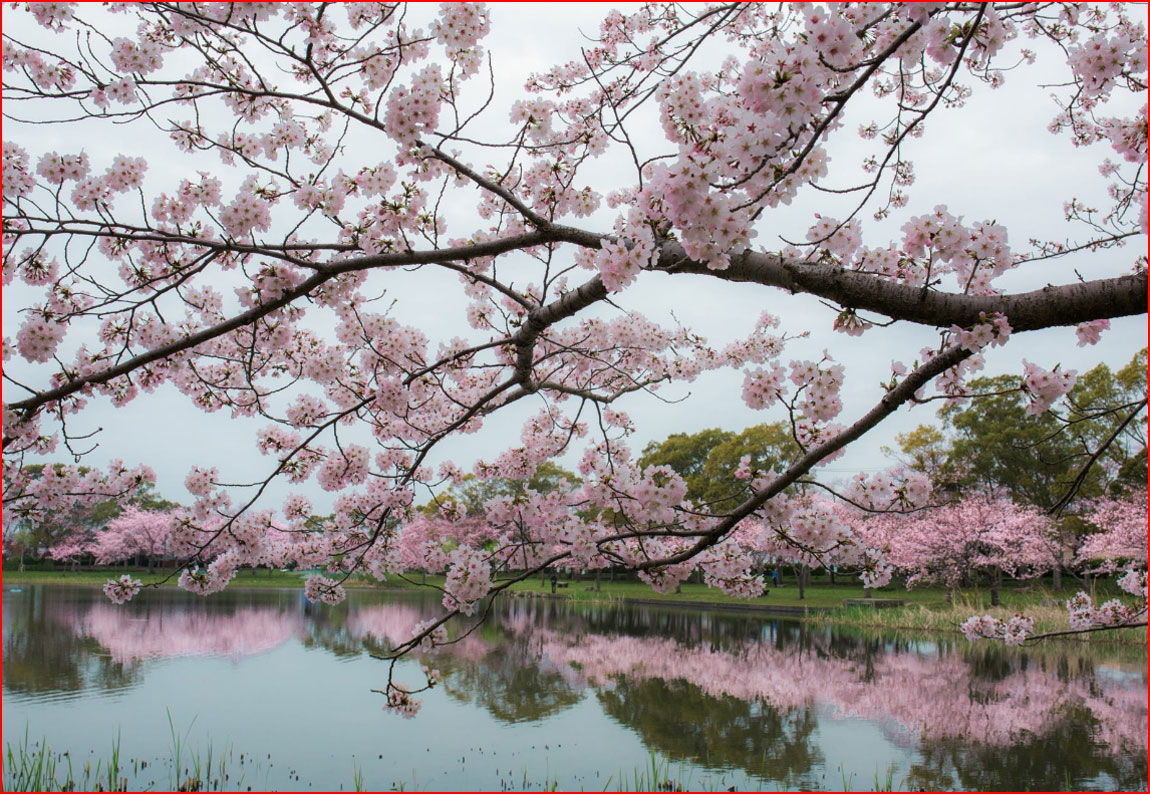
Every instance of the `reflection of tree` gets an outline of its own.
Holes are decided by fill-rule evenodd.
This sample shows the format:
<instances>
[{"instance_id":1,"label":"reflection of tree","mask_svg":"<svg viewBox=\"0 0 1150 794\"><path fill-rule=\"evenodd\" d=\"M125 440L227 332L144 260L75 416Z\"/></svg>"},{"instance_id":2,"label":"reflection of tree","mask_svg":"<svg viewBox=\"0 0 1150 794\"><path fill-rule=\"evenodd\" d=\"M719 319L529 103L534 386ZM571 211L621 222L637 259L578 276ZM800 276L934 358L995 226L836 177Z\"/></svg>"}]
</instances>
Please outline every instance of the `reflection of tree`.
<instances>
[{"instance_id":1,"label":"reflection of tree","mask_svg":"<svg viewBox=\"0 0 1150 794\"><path fill-rule=\"evenodd\" d=\"M612 688L603 688L596 694L606 712L622 724L636 731L645 743L674 761L688 761L717 769L741 768L751 775L770 780L790 779L800 783L823 759L812 740L817 721L816 711L810 706L779 709L760 701L749 701L729 696L714 697L703 692L698 686L681 680L645 679L635 680L620 676Z\"/></svg>"},{"instance_id":2,"label":"reflection of tree","mask_svg":"<svg viewBox=\"0 0 1150 794\"><path fill-rule=\"evenodd\" d=\"M60 608L47 603L41 588L26 588L19 598L5 600L3 612L3 680L6 691L27 695L76 693L91 686L105 692L118 690L140 683L143 674L139 666L115 659L94 639L61 627L78 625L81 609L70 603Z\"/></svg>"},{"instance_id":3,"label":"reflection of tree","mask_svg":"<svg viewBox=\"0 0 1150 794\"><path fill-rule=\"evenodd\" d=\"M296 615L265 608L242 607L229 614L221 614L196 610L176 612L157 620L137 616L110 604L92 605L80 623L80 631L106 648L114 660L127 663L150 658L165 658L206 655L236 658L263 652L283 644L298 632L299 621Z\"/></svg>"},{"instance_id":4,"label":"reflection of tree","mask_svg":"<svg viewBox=\"0 0 1150 794\"><path fill-rule=\"evenodd\" d=\"M920 759L910 770L906 785L921 790L1004 790L1023 780L1030 790L1144 790L1147 773L1146 751L1126 753L1099 740L1097 716L1084 706L1064 708L1059 719L1038 737L1028 735L1012 745L978 745L956 739L926 740L919 747Z\"/></svg>"},{"instance_id":5,"label":"reflection of tree","mask_svg":"<svg viewBox=\"0 0 1150 794\"><path fill-rule=\"evenodd\" d=\"M1068 720L1093 721L1099 728L1091 751L1100 755L1145 757L1147 716L1144 678L1094 670L1092 664L1051 653L1028 654L1006 649L963 646L961 652L941 646L840 635L830 629L761 624L756 633L737 621L718 631L718 619L708 625L697 615L698 626L686 632L691 641L659 636L535 630L543 655L561 669L568 667L591 685L608 692L599 696L622 719L643 706L627 702L634 691L662 693L661 718L681 723L682 757L697 758L708 738L739 727L718 728L707 725L708 702L694 702L704 697L714 702L759 703L782 714L826 712L841 718L861 718L881 727L893 741L910 746L1006 747L1040 745L1049 734L1056 746ZM652 742L662 734L652 718L637 728ZM677 617L648 615L639 623L671 625ZM697 715L676 716L682 697L693 703ZM1026 778L1007 777L1008 786Z\"/></svg>"},{"instance_id":6,"label":"reflection of tree","mask_svg":"<svg viewBox=\"0 0 1150 794\"><path fill-rule=\"evenodd\" d=\"M345 602L334 606L326 605L314 605L304 600L301 607L305 621L300 641L305 648L321 648L340 658L348 659L359 655L364 652L364 643L360 635L352 631L348 624L349 605Z\"/></svg>"},{"instance_id":7,"label":"reflection of tree","mask_svg":"<svg viewBox=\"0 0 1150 794\"><path fill-rule=\"evenodd\" d=\"M443 673L443 685L447 694L462 702L472 703L486 710L496 719L507 723L540 720L568 708L583 699L581 692L572 688L562 674L541 660L535 643L528 638L515 638L500 644L480 659L452 655L448 652L435 654L434 665Z\"/></svg>"}]
</instances>

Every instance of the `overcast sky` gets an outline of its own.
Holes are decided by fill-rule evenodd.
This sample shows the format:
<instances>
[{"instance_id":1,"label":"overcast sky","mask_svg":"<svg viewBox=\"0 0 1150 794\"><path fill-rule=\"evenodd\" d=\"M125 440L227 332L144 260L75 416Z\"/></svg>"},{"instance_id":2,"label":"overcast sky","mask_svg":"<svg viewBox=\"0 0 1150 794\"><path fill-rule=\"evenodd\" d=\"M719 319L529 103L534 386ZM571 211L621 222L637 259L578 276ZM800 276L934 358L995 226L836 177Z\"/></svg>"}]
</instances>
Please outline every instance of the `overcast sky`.
<instances>
[{"instance_id":1,"label":"overcast sky","mask_svg":"<svg viewBox=\"0 0 1150 794\"><path fill-rule=\"evenodd\" d=\"M1072 233L1062 220L1062 203L1072 196L1103 203L1106 187L1096 168L1109 153L1103 145L1079 150L1045 130L1056 110L1041 84L1060 71L1040 58L1038 65L1009 73L1004 87L992 92L979 84L964 110L939 112L926 122L926 135L910 144L917 175L909 207L879 224L864 214L864 243L877 247L897 238L905 220L942 204L969 222L993 219L1007 227L1016 251L1031 237L1061 239ZM920 348L937 343L936 330L902 323L855 338L831 332L835 312L809 297L695 276L669 277L647 273L618 297L617 304L668 325L676 318L720 346L749 331L763 309L781 316L787 333L811 332L810 338L790 346L783 359L815 357L826 347L847 369L840 422L848 425L877 402L892 359L913 362ZM159 476L158 488L168 499L190 502L182 483L192 464L217 465L223 479L234 482L261 479L274 463L256 453L253 435L264 422L197 412L173 388L166 387L118 411L96 398L75 429L103 427L89 466L114 458L150 464ZM576 29L593 32L605 5L496 4L491 8L492 33L484 42L493 54L497 106L509 107L528 73L577 56L581 40ZM691 398L671 404L638 394L621 406L636 422L635 450L672 432L691 432L714 426L735 430L784 417L779 411L752 412L740 400L742 376L724 371L663 389L663 398ZM1118 319L1097 347L1078 348L1072 327L1016 336L1005 348L988 351L986 374L1019 373L1023 357L1049 370L1056 364L1082 372L1101 362L1120 368L1146 343L1145 317ZM469 333L463 312L467 302L454 275L426 271L378 274L373 282L396 300L396 318L422 328L433 342ZM1073 281L1075 268L1088 278L1126 272L1147 243L1143 236L1125 249L1075 257L1002 279L998 285L1013 291ZM41 151L75 151L80 139L98 172L122 149L122 133L92 135L61 127L29 127L6 123L3 136L30 149L34 163ZM933 420L937 403L902 411L825 469L828 480L887 466L879 448L893 444L895 434ZM453 439L437 456L467 465L480 457L493 458L506 446L518 444L522 419L538 410L537 403L488 419L482 432ZM780 238L802 239L816 212L841 216L844 210L807 198L763 217L755 245L769 250L781 247ZM853 132L867 117L852 108L830 149L835 184L849 184L866 149ZM130 151L148 155L152 184L170 184L189 169L165 156L162 142L144 135L130 140ZM14 339L27 291L16 287L4 291L3 335ZM584 176L603 194L621 185L610 183L618 165L608 159L591 165ZM29 383L43 382L26 363L14 358L8 372ZM583 226L608 232L613 215L605 209ZM8 6L3 7L5 32L23 27ZM328 504L316 485L307 488L319 512ZM22 397L5 383L4 400ZM453 224L450 236L463 236L465 227ZM506 112L492 111L501 122Z\"/></svg>"}]
</instances>

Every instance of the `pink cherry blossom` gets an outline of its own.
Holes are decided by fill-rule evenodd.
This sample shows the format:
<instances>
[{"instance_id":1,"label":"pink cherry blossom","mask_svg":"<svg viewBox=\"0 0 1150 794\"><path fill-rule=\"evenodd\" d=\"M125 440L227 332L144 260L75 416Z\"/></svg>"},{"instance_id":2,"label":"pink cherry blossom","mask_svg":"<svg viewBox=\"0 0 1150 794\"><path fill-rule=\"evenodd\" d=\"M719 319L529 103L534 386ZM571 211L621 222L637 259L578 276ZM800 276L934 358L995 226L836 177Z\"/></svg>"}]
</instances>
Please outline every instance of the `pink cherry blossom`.
<instances>
[{"instance_id":1,"label":"pink cherry blossom","mask_svg":"<svg viewBox=\"0 0 1150 794\"><path fill-rule=\"evenodd\" d=\"M1145 245L1120 246L1146 234L1146 26L1125 7L947 5L662 7L606 10L573 61L547 64L507 91L507 54L486 50L497 16L480 3L409 7L249 4L164 7L34 3L5 15L4 99L22 109L5 123L3 280L16 302L5 315L4 521L33 522L112 499L125 507L154 473L113 460L95 467L100 412L163 401L167 423L143 433L161 451L187 408L252 428L243 456L184 464L185 507L151 523L148 540L123 524L66 532L50 553L73 560L139 553L173 558L186 590L217 593L245 566L294 564L311 571L306 596L335 604L345 576L445 571L444 613L472 614L482 600L546 566L625 567L664 592L693 576L740 597L761 592L761 560L844 565L875 587L895 572L952 584L970 571L1023 576L1042 570L1043 519L999 500L915 514L931 500L927 479L901 470L851 478L836 501L812 490L839 487L826 467L864 437L877 438L917 401L972 399L967 381L988 364L1017 372L1036 415L1073 389L1076 373L1053 360L1009 364L1019 336L1056 339L1065 324L1101 359L1119 335L1100 332L1146 310ZM1036 79L1054 96L1041 122L1091 158L1084 175L1067 159L1067 189L1101 179L1090 199L1060 194L1066 228L1046 240L990 215L968 197L1033 180L1025 157L936 205L921 178L943 124L979 125L977 93ZM737 400L787 429L795 451L766 470L752 458L729 468L726 500L703 504L673 467L639 465L653 398L671 405L732 375L737 386L704 410L725 418L721 399ZM722 315L715 340L690 327L660 295L707 295L717 283L744 291L759 308ZM1097 548L1084 545L1082 564L1142 570L1126 539L1101 548L1112 527L1099 506ZM884 350L891 346L891 376L860 373L860 344ZM578 480L538 484L552 462L578 470ZM394 709L411 714L416 690L393 686ZM985 630L1011 642L1027 633L1022 622ZM1117 621L1121 609L1090 606L1091 621ZM986 169L950 165L953 178L979 180ZM446 497L474 485L474 505ZM686 293L659 292L659 282L688 285ZM564 36L562 14L544 36ZM1040 76L1015 65L1041 59Z\"/></svg>"}]
</instances>

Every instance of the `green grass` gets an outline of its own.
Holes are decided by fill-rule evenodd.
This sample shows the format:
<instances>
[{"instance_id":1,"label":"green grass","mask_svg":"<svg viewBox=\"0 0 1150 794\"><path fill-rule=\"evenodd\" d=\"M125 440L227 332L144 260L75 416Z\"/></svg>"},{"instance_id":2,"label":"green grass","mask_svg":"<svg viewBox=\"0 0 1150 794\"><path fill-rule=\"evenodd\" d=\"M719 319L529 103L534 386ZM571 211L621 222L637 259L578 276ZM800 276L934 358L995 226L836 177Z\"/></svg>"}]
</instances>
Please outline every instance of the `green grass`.
<instances>
[{"instance_id":1,"label":"green grass","mask_svg":"<svg viewBox=\"0 0 1150 794\"><path fill-rule=\"evenodd\" d=\"M9 585L102 585L110 579L117 578L126 573L146 584L158 583L165 579L164 586L175 587L179 571L156 571L150 574L144 569L112 567L106 569L71 571L64 570L52 571L3 571L3 582ZM300 573L261 569L255 572L244 570L239 573L230 586L235 587L294 587L302 584L304 576Z\"/></svg>"},{"instance_id":2,"label":"green grass","mask_svg":"<svg viewBox=\"0 0 1150 794\"><path fill-rule=\"evenodd\" d=\"M96 761L95 767L87 760L81 769L74 769L70 754L52 752L45 739L38 742L30 741L27 728L20 744L6 743L3 759L3 791L128 791L128 783L121 762L119 734L112 742L109 755Z\"/></svg>"},{"instance_id":3,"label":"green grass","mask_svg":"<svg viewBox=\"0 0 1150 794\"><path fill-rule=\"evenodd\" d=\"M676 605L763 607L766 614L773 607L807 607L820 611L806 619L870 628L930 632L957 632L959 624L970 615L987 613L1006 618L1020 610L1034 618L1037 632L1063 630L1068 626L1064 602L1083 587L1069 576L1057 592L1045 581L1010 582L1000 590L1001 607L991 608L988 588L962 589L955 605L950 605L946 591L938 586L907 589L898 583L870 591L873 598L903 600L904 607L877 609L867 606L843 607L843 600L865 598L864 588L853 577L842 577L832 586L826 576L815 577L802 598L792 576L780 587L771 586L765 595L749 600L735 598L701 584L685 583L678 593L659 594L641 581L601 578L597 589L594 578L560 580L567 583L552 596L550 583L535 576L510 586L509 595L521 597L536 595L576 602L620 602L630 599ZM4 582L10 585L100 585L127 572L147 584L164 581L164 586L176 587L176 577L170 571L150 574L143 570L114 567L101 570L3 572ZM344 583L347 588L430 592L444 584L444 576L414 573L403 578L392 576L383 584L362 576L352 576ZM263 570L242 570L228 587L251 588L299 587L307 573ZM1086 640L1146 644L1145 628L1083 635ZM1110 580L1096 580L1090 585L1096 604L1121 594Z\"/></svg>"},{"instance_id":4,"label":"green grass","mask_svg":"<svg viewBox=\"0 0 1150 794\"><path fill-rule=\"evenodd\" d=\"M988 614L1005 620L1021 611L1034 621L1035 633L1063 631L1069 628L1067 611L1063 603L1084 587L1064 587L1057 591L1044 585L1027 590L1002 591L1000 606L992 608L988 591L963 591L954 605L945 602L931 605L915 604L897 609L878 610L854 605L837 611L829 618L835 624L915 632L958 632L959 625L970 616ZM1146 627L1083 634L1069 639L1085 642L1105 642L1146 647L1147 639ZM1096 604L1118 597L1127 602L1133 601L1110 583L1104 582L1088 588Z\"/></svg>"},{"instance_id":5,"label":"green grass","mask_svg":"<svg viewBox=\"0 0 1150 794\"><path fill-rule=\"evenodd\" d=\"M24 736L17 742L6 742L3 757L3 791L128 791L130 786L138 786L149 765L147 759L133 758L124 763L118 734L112 742L108 755L85 761L81 768L74 768L70 751L59 752L52 750L46 739L31 740L26 726ZM153 759L152 770L167 769L168 779L165 791L198 791L253 790L245 781L250 772L257 778L263 763L239 753L227 745L222 752L213 748L210 739L206 747L189 747L187 741L192 725L180 735L169 712L168 718L172 742L168 757ZM353 783L362 784L362 773L353 763ZM129 781L129 773L136 778ZM152 786L161 782L153 780Z\"/></svg>"}]
</instances>

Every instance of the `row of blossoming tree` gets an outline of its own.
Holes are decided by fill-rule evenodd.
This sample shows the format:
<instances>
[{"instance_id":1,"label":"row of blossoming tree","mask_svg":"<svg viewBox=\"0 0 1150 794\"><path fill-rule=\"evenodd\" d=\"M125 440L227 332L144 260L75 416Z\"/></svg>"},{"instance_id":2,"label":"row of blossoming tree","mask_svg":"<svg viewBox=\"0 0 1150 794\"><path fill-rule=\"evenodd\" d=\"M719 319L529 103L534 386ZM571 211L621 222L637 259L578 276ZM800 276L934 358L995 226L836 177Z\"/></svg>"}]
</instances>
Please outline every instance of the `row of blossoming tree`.
<instances>
[{"instance_id":1,"label":"row of blossoming tree","mask_svg":"<svg viewBox=\"0 0 1150 794\"><path fill-rule=\"evenodd\" d=\"M753 596L763 588L741 539L765 532L774 551L856 568L870 585L890 574L882 551L798 487L846 448L916 401L977 398L966 385L988 352L1020 335L1073 325L1081 345L1100 343L1112 319L1146 312L1146 35L1132 8L1034 4L774 5L645 6L629 14L611 11L578 58L532 75L511 104L500 105L499 55L483 49L492 21L484 5L110 4L29 3L37 27L4 20L4 186L3 279L20 304L12 340L4 337L4 517L11 521L130 495L155 475L119 461L96 471L63 464L26 477L30 458L84 456L95 406L130 407L156 390L184 394L192 407L265 421L253 442L269 463L240 483L207 460L186 476L194 504L171 528L171 551L188 565L180 583L201 593L219 590L238 566L287 560L329 572L307 580L307 596L335 603L352 572L381 576L406 569L398 532L425 494L462 480L464 467L446 460L452 440L506 414L524 417L520 440L471 466L478 478L523 478L559 455L578 459L579 486L490 497L483 507L495 544L460 543L446 556L445 613L395 651L443 639L444 622L544 565L626 566L663 591L695 572L730 593ZM966 220L967 206L911 212L912 142L956 115L974 91L1000 86L1008 75L1054 86L1048 129L1082 147L1097 145L1106 206L1066 196L1064 232L1025 243L994 220ZM720 368L743 373L742 402L787 420L796 451L776 470L739 465L723 504L686 499L686 482L668 466L639 466L627 442L636 425L622 407ZM806 326L781 329L777 315L731 319L747 331L728 345L713 345L684 326L664 327L628 307L663 282L739 283L779 303L812 295L830 308L822 320L803 302ZM871 408L843 417L844 366L829 353L804 359L795 341L815 324L856 337L892 321L937 334L901 354ZM382 291L401 303L411 273L450 275L469 303L450 332L403 323L377 301ZM859 485L870 511L909 510L930 503L929 491L914 477L879 475ZM1076 374L1048 361L1023 363L1015 385L1040 413L1073 387ZM752 243L792 201L843 199L776 250ZM93 156L79 143L51 152L35 131L67 124L124 143L121 153ZM908 218L897 238L864 244L864 214L880 220L901 212ZM318 490L334 493L334 514L321 533L305 526ZM1076 282L1049 285L1047 268L1061 259L1082 275ZM127 601L139 588L131 579L108 585L113 600ZM162 161L137 155L156 136L170 147ZM831 152L857 130L857 138L831 170ZM392 705L403 709L411 692L388 686ZM276 481L292 491L270 503Z\"/></svg>"}]
</instances>

